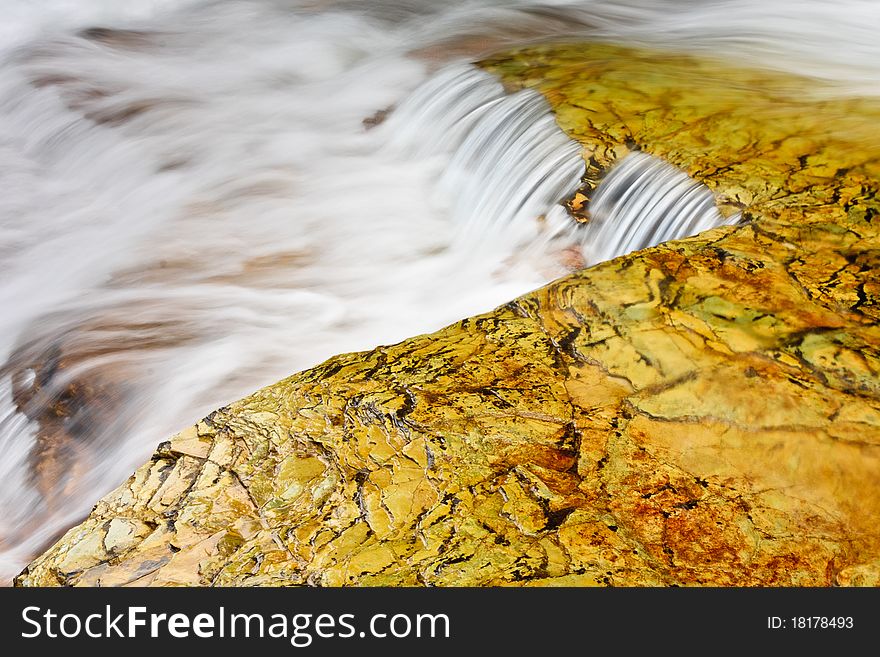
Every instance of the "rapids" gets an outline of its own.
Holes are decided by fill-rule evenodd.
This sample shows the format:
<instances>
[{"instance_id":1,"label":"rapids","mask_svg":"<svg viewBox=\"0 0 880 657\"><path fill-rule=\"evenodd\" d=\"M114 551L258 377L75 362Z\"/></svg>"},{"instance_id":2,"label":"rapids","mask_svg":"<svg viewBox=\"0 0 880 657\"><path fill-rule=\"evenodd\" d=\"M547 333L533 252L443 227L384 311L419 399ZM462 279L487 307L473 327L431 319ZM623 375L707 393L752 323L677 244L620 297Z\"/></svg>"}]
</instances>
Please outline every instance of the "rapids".
<instances>
[{"instance_id":1,"label":"rapids","mask_svg":"<svg viewBox=\"0 0 880 657\"><path fill-rule=\"evenodd\" d=\"M0 0L0 372L0 579L8 580L46 543L89 511L95 500L122 481L164 438L232 399L338 353L396 341L491 308L575 268L721 224L709 191L678 171L638 153L628 157L602 182L592 206L597 222L586 227L574 224L559 203L577 189L584 167L578 146L557 129L545 100L530 90L508 95L496 80L467 62L499 48L546 38L598 38L715 55L833 80L838 93L876 93L880 86L880 43L874 37L880 6L860 0L838 4L782 0L775 2L426 1L238 0L223 1Z\"/></svg>"}]
</instances>

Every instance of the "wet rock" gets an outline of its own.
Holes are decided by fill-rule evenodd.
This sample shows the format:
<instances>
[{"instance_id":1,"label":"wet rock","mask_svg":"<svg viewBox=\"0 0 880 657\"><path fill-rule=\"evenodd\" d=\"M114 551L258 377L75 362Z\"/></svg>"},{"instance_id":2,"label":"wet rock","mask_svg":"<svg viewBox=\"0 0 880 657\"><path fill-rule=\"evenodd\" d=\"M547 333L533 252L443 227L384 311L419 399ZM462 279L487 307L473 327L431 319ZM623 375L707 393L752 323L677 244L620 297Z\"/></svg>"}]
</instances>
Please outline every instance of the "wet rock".
<instances>
[{"instance_id":1,"label":"wet rock","mask_svg":"<svg viewBox=\"0 0 880 657\"><path fill-rule=\"evenodd\" d=\"M491 312L393 346L339 356L232 404L167 442L123 485L99 502L92 514L25 570L17 584L386 585L876 585L880 579L880 354L877 192L880 146L875 128L880 105L868 101L819 99L808 82L769 73L729 69L717 63L595 46L540 46L485 62L509 83L536 87L555 105L561 126L585 145L585 155L599 171L635 147L666 158L712 188L724 213L743 211L744 222L628 255L570 275Z\"/></svg>"}]
</instances>

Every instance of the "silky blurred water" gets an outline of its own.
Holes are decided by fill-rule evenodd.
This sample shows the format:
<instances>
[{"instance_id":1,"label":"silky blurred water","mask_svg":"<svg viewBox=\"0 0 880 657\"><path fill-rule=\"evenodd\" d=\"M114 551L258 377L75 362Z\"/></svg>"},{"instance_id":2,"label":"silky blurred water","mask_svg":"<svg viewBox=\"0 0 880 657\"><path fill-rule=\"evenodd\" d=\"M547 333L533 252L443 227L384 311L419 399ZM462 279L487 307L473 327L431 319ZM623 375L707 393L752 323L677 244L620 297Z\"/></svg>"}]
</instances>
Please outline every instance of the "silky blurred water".
<instances>
[{"instance_id":1,"label":"silky blurred water","mask_svg":"<svg viewBox=\"0 0 880 657\"><path fill-rule=\"evenodd\" d=\"M226 1L0 0L0 393L0 578L9 579L49 540L85 514L99 497L123 480L166 437L230 400L338 353L393 342L491 308L563 274L579 262L591 262L642 244L625 238L645 213L606 204L612 219L624 217L606 238L575 229L557 202L574 191L583 170L578 148L556 129L544 100L529 91L508 97L498 83L466 62L501 47L554 36L599 38L723 56L739 62L785 69L834 81L838 93L876 93L880 87L880 6L872 2L620 2ZM662 179L692 200L688 184L643 162L639 180ZM684 234L713 225L712 206L699 196L700 218L680 222ZM680 232L641 227L641 234L669 238Z\"/></svg>"}]
</instances>

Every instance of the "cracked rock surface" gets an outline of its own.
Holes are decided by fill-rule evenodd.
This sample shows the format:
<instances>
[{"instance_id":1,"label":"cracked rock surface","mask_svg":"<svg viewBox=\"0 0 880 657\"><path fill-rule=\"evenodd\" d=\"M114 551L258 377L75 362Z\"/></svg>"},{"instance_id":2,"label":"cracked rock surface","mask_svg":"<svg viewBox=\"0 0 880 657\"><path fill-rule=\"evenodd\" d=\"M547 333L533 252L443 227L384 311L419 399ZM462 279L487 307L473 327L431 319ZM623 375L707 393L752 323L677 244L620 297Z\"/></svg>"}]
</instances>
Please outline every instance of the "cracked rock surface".
<instances>
[{"instance_id":1,"label":"cracked rock surface","mask_svg":"<svg viewBox=\"0 0 880 657\"><path fill-rule=\"evenodd\" d=\"M880 577L880 355L877 191L880 105L866 101L819 99L808 82L775 74L729 69L718 63L598 46L537 46L483 63L513 86L534 86L549 98L565 131L582 142L595 176L628 150L638 148L665 158L711 186L724 213L742 210L745 222L632 254L568 276L489 313L392 346L336 357L221 409L159 447L152 458L18 577L18 585L879 585Z\"/></svg>"}]
</instances>

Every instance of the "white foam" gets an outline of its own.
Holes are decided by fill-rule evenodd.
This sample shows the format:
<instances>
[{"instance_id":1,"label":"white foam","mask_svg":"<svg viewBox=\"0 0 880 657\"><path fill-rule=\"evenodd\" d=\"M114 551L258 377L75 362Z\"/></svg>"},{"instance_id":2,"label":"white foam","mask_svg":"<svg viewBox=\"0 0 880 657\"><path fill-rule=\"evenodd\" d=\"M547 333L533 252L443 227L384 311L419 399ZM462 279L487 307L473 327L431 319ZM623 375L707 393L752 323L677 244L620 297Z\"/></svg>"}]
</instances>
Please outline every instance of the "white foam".
<instances>
[{"instance_id":1,"label":"white foam","mask_svg":"<svg viewBox=\"0 0 880 657\"><path fill-rule=\"evenodd\" d=\"M81 356L77 369L44 384L43 393L59 391L71 376L102 377L110 366L122 373L110 420L93 428L85 473L48 507L36 496L27 474L27 454L36 430L12 405L7 383L1 392L0 531L17 542L2 549L0 577L14 574L43 540L87 512L96 499L123 480L163 438L224 403L339 352L392 342L498 305L563 273L555 250L587 231L571 227L555 200L572 190L581 169L576 146L555 130L544 102L530 91L509 96L487 75L458 65L451 42L465 36L492 48L540 36L591 36L704 52L834 78L848 90L880 90L880 44L874 36L880 4L856 0L841 4L787 0L699 3L386 0L369 4L350 0L231 0L219 3L126 0L0 0L0 308L0 357L25 384L36 361L59 346ZM620 238L609 254L666 235L644 227L632 231L623 225L647 214L650 196L622 207L609 192L606 214L599 196L593 205L601 226ZM692 204L685 216L703 216L703 195L646 164L641 183L651 179ZM139 30L130 43L77 35L76 30L95 26ZM381 127L365 131L362 120L394 105L400 110ZM414 94L439 62L451 65ZM15 533L38 516L40 528L27 536ZM430 50L432 60L409 55Z\"/></svg>"}]
</instances>

